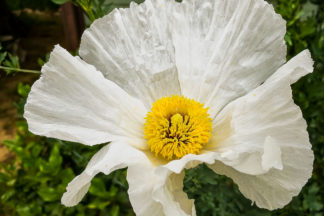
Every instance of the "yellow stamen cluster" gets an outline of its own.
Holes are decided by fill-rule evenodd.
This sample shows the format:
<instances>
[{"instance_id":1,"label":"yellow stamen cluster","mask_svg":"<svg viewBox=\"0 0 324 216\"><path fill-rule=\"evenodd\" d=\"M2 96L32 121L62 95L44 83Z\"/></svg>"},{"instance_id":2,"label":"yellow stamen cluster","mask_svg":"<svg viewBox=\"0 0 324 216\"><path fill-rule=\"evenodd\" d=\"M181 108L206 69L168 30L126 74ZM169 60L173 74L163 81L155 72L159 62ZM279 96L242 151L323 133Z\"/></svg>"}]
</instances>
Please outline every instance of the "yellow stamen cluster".
<instances>
[{"instance_id":1,"label":"yellow stamen cluster","mask_svg":"<svg viewBox=\"0 0 324 216\"><path fill-rule=\"evenodd\" d=\"M192 99L185 98L184 96L177 96L164 97L156 101L153 105L151 110L146 117L146 122L144 126L144 133L151 151L157 156L161 156L167 160L178 159L188 154L198 154L203 147L210 139L212 127L212 121L207 112L209 108L204 108L202 104Z\"/></svg>"}]
</instances>

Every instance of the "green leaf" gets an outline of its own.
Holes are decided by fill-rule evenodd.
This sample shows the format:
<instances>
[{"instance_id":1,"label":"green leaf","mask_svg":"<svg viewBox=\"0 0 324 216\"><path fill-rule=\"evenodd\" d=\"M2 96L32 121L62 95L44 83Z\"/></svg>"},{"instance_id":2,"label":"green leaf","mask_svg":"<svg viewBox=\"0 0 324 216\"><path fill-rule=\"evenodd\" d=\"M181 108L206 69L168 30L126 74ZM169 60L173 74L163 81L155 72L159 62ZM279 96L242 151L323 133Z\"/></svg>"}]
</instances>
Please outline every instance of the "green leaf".
<instances>
[{"instance_id":1,"label":"green leaf","mask_svg":"<svg viewBox=\"0 0 324 216\"><path fill-rule=\"evenodd\" d=\"M58 191L54 188L48 187L49 186L44 186L40 188L37 192L38 195L45 201L50 202L60 200L61 194L57 192Z\"/></svg>"},{"instance_id":2,"label":"green leaf","mask_svg":"<svg viewBox=\"0 0 324 216\"><path fill-rule=\"evenodd\" d=\"M50 164L55 167L60 167L60 166L62 163L63 159L60 153L60 150L59 145L54 145L51 151L49 159L49 164Z\"/></svg>"},{"instance_id":3,"label":"green leaf","mask_svg":"<svg viewBox=\"0 0 324 216\"><path fill-rule=\"evenodd\" d=\"M97 178L94 178L91 183L91 185L89 189L89 193L95 196L97 196L103 198L107 198L108 194L108 191L107 193L106 188L104 183L101 179Z\"/></svg>"},{"instance_id":4,"label":"green leaf","mask_svg":"<svg viewBox=\"0 0 324 216\"><path fill-rule=\"evenodd\" d=\"M24 98L28 98L27 97L29 93L31 88L30 85L27 84L25 85L21 83L19 83L17 87L17 90L18 94Z\"/></svg>"},{"instance_id":5,"label":"green leaf","mask_svg":"<svg viewBox=\"0 0 324 216\"><path fill-rule=\"evenodd\" d=\"M87 205L88 208L93 209L101 209L101 210L105 209L109 204L110 206L111 201L104 200L104 201L97 198L97 199L94 200Z\"/></svg>"},{"instance_id":6,"label":"green leaf","mask_svg":"<svg viewBox=\"0 0 324 216\"><path fill-rule=\"evenodd\" d=\"M39 162L39 169L42 173L54 176L57 175L61 168L61 166L63 159L60 153L60 150L59 145L54 145L51 150L48 161L43 160L45 159L40 159Z\"/></svg>"},{"instance_id":7,"label":"green leaf","mask_svg":"<svg viewBox=\"0 0 324 216\"><path fill-rule=\"evenodd\" d=\"M110 210L108 215L113 216L118 216L119 214L120 207L117 205L113 205L113 206Z\"/></svg>"},{"instance_id":8,"label":"green leaf","mask_svg":"<svg viewBox=\"0 0 324 216\"><path fill-rule=\"evenodd\" d=\"M301 32L300 37L303 38L312 34L316 31L316 21L317 20L309 18L311 19L307 19L306 21L301 23L300 26L300 30Z\"/></svg>"},{"instance_id":9,"label":"green leaf","mask_svg":"<svg viewBox=\"0 0 324 216\"><path fill-rule=\"evenodd\" d=\"M37 61L40 67L41 65L41 67L47 62L48 62L50 55L48 52L45 56L45 57L44 61L42 58L38 58Z\"/></svg>"},{"instance_id":10,"label":"green leaf","mask_svg":"<svg viewBox=\"0 0 324 216\"><path fill-rule=\"evenodd\" d=\"M9 200L13 195L14 197L15 192L16 193L14 189L11 189L7 191L1 196L1 201L5 202Z\"/></svg>"},{"instance_id":11,"label":"green leaf","mask_svg":"<svg viewBox=\"0 0 324 216\"><path fill-rule=\"evenodd\" d=\"M38 145L37 145L34 143L32 143L32 145L31 154L33 158L37 158L41 152L43 148L42 146Z\"/></svg>"},{"instance_id":12,"label":"green leaf","mask_svg":"<svg viewBox=\"0 0 324 216\"><path fill-rule=\"evenodd\" d=\"M19 60L18 56L15 56L10 53L8 53L8 55L9 59L4 62L4 65L8 67L15 68L20 68Z\"/></svg>"},{"instance_id":13,"label":"green leaf","mask_svg":"<svg viewBox=\"0 0 324 216\"><path fill-rule=\"evenodd\" d=\"M67 169L62 170L59 175L60 176L62 177L62 183L65 187L75 176L75 175L72 169L70 168L65 168Z\"/></svg>"},{"instance_id":14,"label":"green leaf","mask_svg":"<svg viewBox=\"0 0 324 216\"><path fill-rule=\"evenodd\" d=\"M50 0L54 3L60 5L65 3L69 1L70 0Z\"/></svg>"},{"instance_id":15,"label":"green leaf","mask_svg":"<svg viewBox=\"0 0 324 216\"><path fill-rule=\"evenodd\" d=\"M31 206L27 204L23 205L18 205L16 208L16 209L20 216L21 215L31 216Z\"/></svg>"},{"instance_id":16,"label":"green leaf","mask_svg":"<svg viewBox=\"0 0 324 216\"><path fill-rule=\"evenodd\" d=\"M14 186L17 181L17 179L12 179L6 182L7 187L8 186Z\"/></svg>"},{"instance_id":17,"label":"green leaf","mask_svg":"<svg viewBox=\"0 0 324 216\"><path fill-rule=\"evenodd\" d=\"M7 67L9 67L15 69L19 69L20 67L19 60L18 56L15 56L10 53L8 53L8 57L7 59L3 61L3 65ZM5 70L7 74L11 74L10 73L14 72L14 70L9 70L3 69Z\"/></svg>"},{"instance_id":18,"label":"green leaf","mask_svg":"<svg viewBox=\"0 0 324 216\"><path fill-rule=\"evenodd\" d=\"M1 52L0 55L0 66L1 64L6 57L7 56L7 52Z\"/></svg>"}]
</instances>

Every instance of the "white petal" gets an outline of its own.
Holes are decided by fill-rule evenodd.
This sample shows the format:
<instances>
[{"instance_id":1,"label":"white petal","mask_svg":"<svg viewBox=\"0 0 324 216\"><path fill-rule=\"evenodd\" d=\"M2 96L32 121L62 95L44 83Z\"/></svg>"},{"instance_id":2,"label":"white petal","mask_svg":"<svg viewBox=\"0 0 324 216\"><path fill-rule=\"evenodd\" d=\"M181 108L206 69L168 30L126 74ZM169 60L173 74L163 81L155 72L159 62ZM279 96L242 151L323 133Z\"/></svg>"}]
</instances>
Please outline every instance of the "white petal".
<instances>
[{"instance_id":1,"label":"white petal","mask_svg":"<svg viewBox=\"0 0 324 216\"><path fill-rule=\"evenodd\" d=\"M299 79L304 76L313 71L313 65L314 63L311 57L311 52L310 54L309 50L305 50L301 52L287 63L278 69L278 71L270 77L267 81L267 83L278 82L280 82L280 80L285 80L289 82L289 84L295 83Z\"/></svg>"},{"instance_id":2,"label":"white petal","mask_svg":"<svg viewBox=\"0 0 324 216\"><path fill-rule=\"evenodd\" d=\"M204 153L200 155L194 155L190 154L185 156L179 160L174 160L170 162L165 165L157 167L155 173L159 178L154 189L153 194L154 199L158 201L162 204L165 214L166 215L185 216L192 215L196 215L194 200L188 199L187 194L183 191L183 187L184 169L188 169L196 166L201 163L205 163L210 164L214 163L214 160L220 156L216 153L210 152L212 153Z\"/></svg>"},{"instance_id":3,"label":"white petal","mask_svg":"<svg viewBox=\"0 0 324 216\"><path fill-rule=\"evenodd\" d=\"M309 148L310 146L306 129L306 123L302 116L300 109L294 104L291 93L290 84L302 76L312 71L313 62L308 50L302 52L283 66L275 73L263 84L251 92L247 95L236 100L227 106L217 117L213 123L214 135L210 144L215 144L207 147L208 150L217 150L217 152L221 152L223 156L231 160L240 158L239 162L236 167L239 171L251 174L260 174L266 171L262 168L261 161L262 154L268 154L265 150L271 151L267 146L266 141L270 139L281 144L277 147L282 149L282 145L289 146L294 146L298 143L305 148ZM259 163L254 163L257 159Z\"/></svg>"},{"instance_id":4,"label":"white petal","mask_svg":"<svg viewBox=\"0 0 324 216\"><path fill-rule=\"evenodd\" d=\"M145 104L146 108L150 109L152 107L152 103L161 98L166 96L175 95L181 95L180 85L178 80L178 76L177 69L174 67L161 72L153 74L148 75L144 78L135 80L131 80L128 85L124 85L123 88L128 92L141 100Z\"/></svg>"},{"instance_id":5,"label":"white petal","mask_svg":"<svg viewBox=\"0 0 324 216\"><path fill-rule=\"evenodd\" d=\"M199 155L187 155L180 160L177 160L169 162L157 159L151 152L145 151L146 156L147 158L146 163L132 165L128 167L127 176L129 187L129 197L136 215L144 216L159 215L175 215L173 216L182 215L196 215L195 208L193 200L188 199L187 194L183 192L183 187L184 169L192 167L204 162L211 164L214 162L214 158L217 153L212 152L207 154Z\"/></svg>"},{"instance_id":6,"label":"white petal","mask_svg":"<svg viewBox=\"0 0 324 216\"><path fill-rule=\"evenodd\" d=\"M93 67L82 61L80 58L71 56L67 51L57 45L51 54L49 62L43 66L41 78L34 83L26 103L24 116L27 120L30 131L36 134L65 140L78 142L89 145L97 144L125 137L133 140L133 145L143 146L142 131L145 115L147 111L141 102L131 97L114 83L107 80Z\"/></svg>"},{"instance_id":7,"label":"white petal","mask_svg":"<svg viewBox=\"0 0 324 216\"><path fill-rule=\"evenodd\" d=\"M133 209L137 216L165 216L162 205L160 203L153 199L153 190L159 177L154 174L155 167L147 158L146 163L141 164L129 166L127 170L127 179L129 187L128 193L130 201L132 205Z\"/></svg>"},{"instance_id":8,"label":"white petal","mask_svg":"<svg viewBox=\"0 0 324 216\"><path fill-rule=\"evenodd\" d=\"M175 66L173 46L170 38L170 34L167 29L168 22L167 17L167 13L169 6L160 6L167 3L161 0L147 0L145 3L138 5L132 2L129 9L116 9L104 17L95 21L83 34L80 47L80 56L87 62L94 65L98 70L102 71L105 77L115 82L131 95L141 99L145 103L146 107L151 107L151 103L163 96L168 96L172 94L181 94L177 70ZM175 2L170 3L172 6Z\"/></svg>"},{"instance_id":9,"label":"white petal","mask_svg":"<svg viewBox=\"0 0 324 216\"><path fill-rule=\"evenodd\" d=\"M153 194L154 199L162 203L164 209L165 215L184 216L196 216L196 211L194 203L194 200L190 200L185 192L183 192L183 186L184 170L180 174L176 174L169 171L163 172L159 171L155 174L160 174L162 178L161 178L159 184L158 182L159 187L155 188Z\"/></svg>"},{"instance_id":10,"label":"white petal","mask_svg":"<svg viewBox=\"0 0 324 216\"><path fill-rule=\"evenodd\" d=\"M285 21L277 14L275 14L273 7L269 4L262 0L207 0L203 1L197 0L187 0L176 6L171 17L169 22L173 25L171 29L175 48L175 54L176 62L179 72L179 77L183 95L193 98L205 103L210 109L211 116L215 115L227 104L233 100L245 94L262 83L284 63L286 59L286 48L284 40L285 31Z\"/></svg>"},{"instance_id":11,"label":"white petal","mask_svg":"<svg viewBox=\"0 0 324 216\"><path fill-rule=\"evenodd\" d=\"M281 170L283 169L282 159L281 158L281 151L280 147L275 139L274 140L271 136L267 136L264 142L264 151L262 157L262 167L265 171L269 171L270 168L273 168Z\"/></svg>"},{"instance_id":12,"label":"white petal","mask_svg":"<svg viewBox=\"0 0 324 216\"><path fill-rule=\"evenodd\" d=\"M304 51L283 66L263 84L245 96L237 100L230 104L223 110L215 121L215 132L217 135L217 128L226 127L224 137L218 136L222 138L217 141L217 137L213 140L216 144L213 146L209 146L209 149L219 152L222 156L221 160L223 164L217 163L211 167L217 172L231 177L239 186L240 191L260 207L270 209L270 210L282 207L288 203L294 196L298 194L303 186L311 176L314 156L311 147L308 136L306 123L298 106L295 105L292 96L290 84L302 76L312 71L313 62L308 51ZM231 164L227 161L237 161ZM232 168L224 165L231 165Z\"/></svg>"},{"instance_id":13,"label":"white petal","mask_svg":"<svg viewBox=\"0 0 324 216\"><path fill-rule=\"evenodd\" d=\"M162 204L164 211L165 215L184 216L194 216L196 215L194 203L194 200L188 199L187 194L183 190L183 185L184 171L178 174L172 173L171 171L158 169L155 173L160 177L159 181L157 182L153 191L153 198L157 201Z\"/></svg>"},{"instance_id":14,"label":"white petal","mask_svg":"<svg viewBox=\"0 0 324 216\"><path fill-rule=\"evenodd\" d=\"M68 184L67 189L62 198L61 202L66 206L73 206L78 204L87 192L91 184L91 180L95 177L94 176L101 172L107 175L114 171L118 169L124 168L130 165L135 164L140 164L146 159L145 154L138 150L125 143L121 142L112 142L101 149L94 155L88 164L86 168L80 175L76 177Z\"/></svg>"},{"instance_id":15,"label":"white petal","mask_svg":"<svg viewBox=\"0 0 324 216\"><path fill-rule=\"evenodd\" d=\"M284 166L283 170L273 169L269 170L267 173L259 175L251 175L240 172L228 166L226 166L222 163L218 162L209 167L213 169L216 173L228 176L239 186L239 189L244 196L255 202L258 207L272 210L283 207L291 201L293 196L298 195L302 187L306 184L312 173L312 168L313 154L311 150L293 151L290 148L290 151L286 151L282 158ZM300 157L302 159L291 159Z\"/></svg>"},{"instance_id":16,"label":"white petal","mask_svg":"<svg viewBox=\"0 0 324 216\"><path fill-rule=\"evenodd\" d=\"M172 168L170 170L168 165L156 167L148 158L147 160L146 166L142 164L134 165L128 167L127 179L129 184L129 197L136 215L144 216L159 215L185 216L192 215L196 215L195 208L193 200L188 199L187 195L183 191L183 184L184 172L182 171L185 166L184 164L175 165L179 170L175 172ZM174 165L170 166L174 168Z\"/></svg>"}]
</instances>

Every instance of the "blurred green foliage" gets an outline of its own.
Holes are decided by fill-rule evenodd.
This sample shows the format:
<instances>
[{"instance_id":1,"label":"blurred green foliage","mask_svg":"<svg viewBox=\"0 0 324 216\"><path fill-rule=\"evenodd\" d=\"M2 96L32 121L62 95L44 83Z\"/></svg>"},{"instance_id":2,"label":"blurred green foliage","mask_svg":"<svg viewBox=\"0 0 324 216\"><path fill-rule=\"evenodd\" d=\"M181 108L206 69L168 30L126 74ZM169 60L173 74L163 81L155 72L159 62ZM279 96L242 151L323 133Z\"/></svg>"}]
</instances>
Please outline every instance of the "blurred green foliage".
<instances>
[{"instance_id":1,"label":"blurred green foliage","mask_svg":"<svg viewBox=\"0 0 324 216\"><path fill-rule=\"evenodd\" d=\"M125 7L129 6L130 0L71 0L69 1L76 5L82 8L86 15L87 15L91 22L98 18L99 18L107 14L117 7ZM70 0L51 0L57 3L62 4ZM140 3L144 1L145 0L132 0L135 2Z\"/></svg>"},{"instance_id":2,"label":"blurred green foliage","mask_svg":"<svg viewBox=\"0 0 324 216\"><path fill-rule=\"evenodd\" d=\"M277 12L281 14L287 22L287 33L285 38L288 48L288 60L307 47L311 52L316 65L313 73L303 78L292 86L295 103L299 105L308 124L308 129L315 156L314 170L312 178L304 188L299 196L295 197L291 203L284 208L272 212L252 206L250 201L243 197L231 179L216 174L204 165L186 171L186 176L184 180L184 189L190 198L196 199L195 203L198 216L230 216L237 215L260 216L324 216L324 180L324 85L324 2L320 0L270 0ZM17 123L18 129L17 139L5 142L6 146L17 156L8 164L0 164L0 214L25 216L32 215L109 215L113 216L122 215L134 215L128 199L127 190L128 186L125 177L125 170L117 171L108 176L100 175L93 180L88 194L78 206L71 208L65 208L60 203L60 199L68 182L83 170L91 156L102 146L89 147L59 140L36 136L28 132L26 122L22 119ZM73 3L82 7L91 20L102 16L118 6L126 6L129 0L118 1L100 0L73 0ZM21 83L18 87L18 92L22 99L15 104L18 110L19 117L22 117L23 109L30 87ZM12 67L19 67L19 61L14 60L4 50L0 51L0 61L10 61ZM57 4L63 3L67 0L51 0ZM43 65L46 60L39 59L39 63Z\"/></svg>"},{"instance_id":3,"label":"blurred green foliage","mask_svg":"<svg viewBox=\"0 0 324 216\"><path fill-rule=\"evenodd\" d=\"M0 65L14 69L19 69L20 67L19 60L18 56L16 56L4 50L1 43L0 44ZM7 75L13 72L15 70L5 70L5 71Z\"/></svg>"}]
</instances>

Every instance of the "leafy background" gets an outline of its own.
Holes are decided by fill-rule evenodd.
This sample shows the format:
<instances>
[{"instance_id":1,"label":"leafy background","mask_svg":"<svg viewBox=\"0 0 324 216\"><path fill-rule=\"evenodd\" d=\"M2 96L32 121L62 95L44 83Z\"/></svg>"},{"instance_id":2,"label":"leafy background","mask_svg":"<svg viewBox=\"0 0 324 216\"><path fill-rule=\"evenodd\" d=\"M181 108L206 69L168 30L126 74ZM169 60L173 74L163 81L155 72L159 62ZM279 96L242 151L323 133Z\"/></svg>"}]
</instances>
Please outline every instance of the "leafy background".
<instances>
[{"instance_id":1,"label":"leafy background","mask_svg":"<svg viewBox=\"0 0 324 216\"><path fill-rule=\"evenodd\" d=\"M78 206L70 208L66 208L60 204L60 199L68 182L83 170L91 157L101 146L89 147L74 143L32 135L28 130L26 122L22 117L24 104L30 88L28 84L19 83L17 89L20 99L14 104L18 111L17 134L15 139L4 141L5 145L14 153L15 157L8 162L0 164L0 215L38 216L47 215L75 215L79 216L106 215L117 216L134 215L127 194L128 187L125 170L116 171L109 176L99 175L94 178L88 194ZM308 131L315 155L314 169L312 177L299 195L293 199L291 203L284 208L274 211L269 211L258 208L240 194L236 185L229 178L215 174L204 165L186 171L184 182L184 189L190 198L194 198L198 216L216 216L238 215L261 216L275 215L286 216L324 216L324 82L324 2L320 0L272 0L275 9L287 22L287 33L285 38L288 48L288 60L307 47L311 51L315 64L314 72L301 79L292 86L295 103L299 105L308 124ZM71 0L74 4L82 8L90 24L94 19L104 15L116 7L127 7L129 0ZM55 10L68 0L6 0L8 7L12 11L23 8L28 8L42 10ZM20 68L19 58L0 45L0 65L13 68ZM15 74L12 70L5 70L6 74L11 77ZM38 62L40 67L47 59L40 58Z\"/></svg>"}]
</instances>

